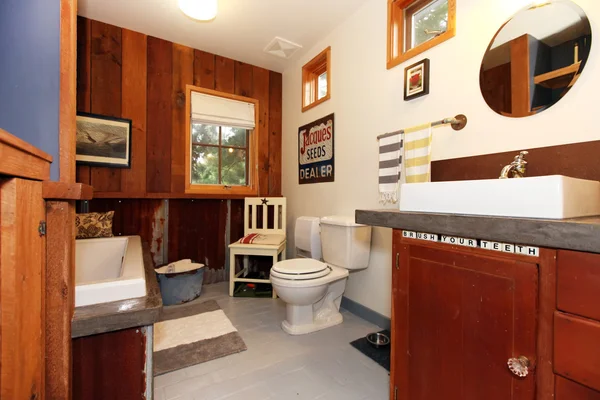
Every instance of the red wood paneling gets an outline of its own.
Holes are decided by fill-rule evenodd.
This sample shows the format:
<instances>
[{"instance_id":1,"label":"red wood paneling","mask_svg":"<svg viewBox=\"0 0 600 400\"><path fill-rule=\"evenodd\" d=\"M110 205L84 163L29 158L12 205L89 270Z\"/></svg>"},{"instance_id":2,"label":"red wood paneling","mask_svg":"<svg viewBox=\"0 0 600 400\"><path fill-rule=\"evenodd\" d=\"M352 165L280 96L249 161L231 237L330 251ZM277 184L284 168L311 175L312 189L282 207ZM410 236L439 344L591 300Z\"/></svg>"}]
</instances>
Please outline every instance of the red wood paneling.
<instances>
[{"instance_id":1,"label":"red wood paneling","mask_svg":"<svg viewBox=\"0 0 600 400\"><path fill-rule=\"evenodd\" d=\"M252 97L253 91L252 92L253 82L253 66L239 61L235 61L234 66L235 75L234 76L234 86L235 84L234 93L237 95L248 97Z\"/></svg>"},{"instance_id":2,"label":"red wood paneling","mask_svg":"<svg viewBox=\"0 0 600 400\"><path fill-rule=\"evenodd\" d=\"M269 71L262 68L254 67L253 82L253 90L252 97L259 101L259 119L257 123L259 135L258 140L258 168L259 190L259 196L268 196L269 188L269 100L270 89L269 88Z\"/></svg>"},{"instance_id":3,"label":"red wood paneling","mask_svg":"<svg viewBox=\"0 0 600 400\"><path fill-rule=\"evenodd\" d=\"M121 117L121 78L122 50L121 46L122 32L121 28L96 21L92 21L91 26L91 112L107 116ZM97 191L121 191L121 170L114 168L102 168L92 167L91 172L91 183Z\"/></svg>"},{"instance_id":4,"label":"red wood paneling","mask_svg":"<svg viewBox=\"0 0 600 400\"><path fill-rule=\"evenodd\" d=\"M171 166L171 192L178 193L183 193L185 190L185 158L184 158L186 142L186 85L192 84L194 77L194 53L193 49L182 45L173 44L173 57L172 120Z\"/></svg>"},{"instance_id":5,"label":"red wood paneling","mask_svg":"<svg viewBox=\"0 0 600 400\"><path fill-rule=\"evenodd\" d=\"M527 176L543 176L559 174L581 179L600 180L600 163L589 163L589 159L595 159L600 151L600 140L580 143L562 145L539 148L529 150L527 170ZM432 162L432 182L445 181L474 180L483 179L497 179L503 167L511 162L518 153L518 150L506 152L438 161Z\"/></svg>"},{"instance_id":6,"label":"red wood paneling","mask_svg":"<svg viewBox=\"0 0 600 400\"><path fill-rule=\"evenodd\" d=\"M77 98L78 110L132 119L132 169L93 168L77 166L78 182L93 184L96 193L104 197L119 198L143 198L153 194L182 194L184 190L184 159L185 145L182 138L185 133L184 89L186 84L194 84L201 87L258 98L260 102L259 135L259 181L260 195L281 195L281 74L269 71L224 57L193 49L124 29L79 17L78 22L78 59Z\"/></svg>"},{"instance_id":7,"label":"red wood paneling","mask_svg":"<svg viewBox=\"0 0 600 400\"><path fill-rule=\"evenodd\" d=\"M227 212L227 200L189 200L169 200L169 231L168 258L169 262L188 258L204 264L211 269L220 269L224 267L226 246L225 239Z\"/></svg>"},{"instance_id":8,"label":"red wood paneling","mask_svg":"<svg viewBox=\"0 0 600 400\"><path fill-rule=\"evenodd\" d=\"M90 112L91 110L91 43L91 20L80 17L77 18L77 112ZM91 184L91 171L89 166L77 166L76 171L76 179L78 183Z\"/></svg>"},{"instance_id":9,"label":"red wood paneling","mask_svg":"<svg viewBox=\"0 0 600 400\"><path fill-rule=\"evenodd\" d=\"M282 150L282 74L271 71L269 81L270 86L269 103L269 160L269 196L281 196L282 162L281 156Z\"/></svg>"},{"instance_id":10,"label":"red wood paneling","mask_svg":"<svg viewBox=\"0 0 600 400\"><path fill-rule=\"evenodd\" d=\"M150 245L153 258L155 259L156 253L162 246L164 226L165 221L164 216L164 201L157 199L129 199L125 200L109 199L96 199L89 202L89 208L91 212L100 212L115 211L113 222L113 234L116 236L139 235L144 241Z\"/></svg>"},{"instance_id":11,"label":"red wood paneling","mask_svg":"<svg viewBox=\"0 0 600 400\"><path fill-rule=\"evenodd\" d=\"M132 169L93 168L93 179L89 167L77 166L77 181L92 184L99 198L90 202L90 210L95 211L115 210L114 234L139 235L152 246L154 260L162 260L162 229L159 225L165 209L160 197L183 195L184 190L185 84L192 84L206 88L258 98L260 102L260 132L259 185L261 195L281 195L281 74L212 54L102 23L78 17L78 59L77 98L78 110L132 119ZM222 268L228 243L225 243L225 226L227 219L227 201L197 199L193 203L186 200L170 200L173 204L169 230L169 259L187 257L209 262L209 268ZM243 200L231 200L230 237L233 242L243 235ZM204 238L206 244L198 248L193 235ZM205 221L202 227L189 221ZM156 200L142 199L155 196Z\"/></svg>"},{"instance_id":12,"label":"red wood paneling","mask_svg":"<svg viewBox=\"0 0 600 400\"><path fill-rule=\"evenodd\" d=\"M171 154L172 122L172 102L171 98L172 88L172 52L173 48L172 43L153 37L148 37L148 53L147 110L147 154L146 179L148 192L171 192Z\"/></svg>"},{"instance_id":13,"label":"red wood paneling","mask_svg":"<svg viewBox=\"0 0 600 400\"><path fill-rule=\"evenodd\" d=\"M197 86L209 89L215 89L215 56L216 55L199 50L194 50L194 85Z\"/></svg>"},{"instance_id":14,"label":"red wood paneling","mask_svg":"<svg viewBox=\"0 0 600 400\"><path fill-rule=\"evenodd\" d=\"M232 243L238 240L243 237L244 233L244 200L230 200L230 242Z\"/></svg>"},{"instance_id":15,"label":"red wood paneling","mask_svg":"<svg viewBox=\"0 0 600 400\"><path fill-rule=\"evenodd\" d=\"M142 194L146 192L146 105L147 75L147 36L123 28L122 37L123 58L122 79L122 118L132 119L132 136L131 169L122 169L121 192Z\"/></svg>"},{"instance_id":16,"label":"red wood paneling","mask_svg":"<svg viewBox=\"0 0 600 400\"><path fill-rule=\"evenodd\" d=\"M235 90L235 84L234 80L235 75L234 60L224 57L220 56L216 56L215 61L215 90L222 92L233 94Z\"/></svg>"},{"instance_id":17,"label":"red wood paneling","mask_svg":"<svg viewBox=\"0 0 600 400\"><path fill-rule=\"evenodd\" d=\"M73 399L82 400L128 400L145 398L145 354L146 338L138 327L124 330L74 339L72 343L73 355Z\"/></svg>"}]
</instances>

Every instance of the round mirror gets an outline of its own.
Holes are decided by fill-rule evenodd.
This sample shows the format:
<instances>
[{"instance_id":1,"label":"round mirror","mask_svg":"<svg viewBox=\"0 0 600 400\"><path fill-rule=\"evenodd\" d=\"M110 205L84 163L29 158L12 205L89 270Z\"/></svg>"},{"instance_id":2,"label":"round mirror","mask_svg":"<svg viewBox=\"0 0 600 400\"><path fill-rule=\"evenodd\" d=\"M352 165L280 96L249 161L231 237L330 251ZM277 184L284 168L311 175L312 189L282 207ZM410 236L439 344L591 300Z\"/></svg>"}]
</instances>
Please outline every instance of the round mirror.
<instances>
[{"instance_id":1,"label":"round mirror","mask_svg":"<svg viewBox=\"0 0 600 400\"><path fill-rule=\"evenodd\" d=\"M555 0L542 2L538 0L532 5L516 14L513 18L503 25L491 41L483 60L480 75L480 85L483 96L488 105L499 114L509 117L525 117L544 111L562 99L578 79L584 68L589 57L592 39L591 34L591 26L585 12L576 4L568 0Z\"/></svg>"}]
</instances>

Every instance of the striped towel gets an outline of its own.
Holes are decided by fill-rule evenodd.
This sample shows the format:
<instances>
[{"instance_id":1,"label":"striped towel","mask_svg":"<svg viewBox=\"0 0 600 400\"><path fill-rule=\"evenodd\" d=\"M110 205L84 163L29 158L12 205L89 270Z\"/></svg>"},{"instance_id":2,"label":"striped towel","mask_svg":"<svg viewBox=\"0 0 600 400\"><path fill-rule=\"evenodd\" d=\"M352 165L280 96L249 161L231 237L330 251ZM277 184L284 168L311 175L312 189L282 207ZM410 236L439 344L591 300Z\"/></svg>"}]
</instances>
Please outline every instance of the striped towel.
<instances>
[{"instance_id":1,"label":"striped towel","mask_svg":"<svg viewBox=\"0 0 600 400\"><path fill-rule=\"evenodd\" d=\"M403 144L402 135L398 134L390 137L380 139L379 146L379 184L380 204L396 203L398 200L398 195L399 181L401 177L402 163L402 148Z\"/></svg>"},{"instance_id":2,"label":"striped towel","mask_svg":"<svg viewBox=\"0 0 600 400\"><path fill-rule=\"evenodd\" d=\"M410 183L431 182L431 157L432 127L430 123L405 130L404 139L404 156L406 183Z\"/></svg>"}]
</instances>

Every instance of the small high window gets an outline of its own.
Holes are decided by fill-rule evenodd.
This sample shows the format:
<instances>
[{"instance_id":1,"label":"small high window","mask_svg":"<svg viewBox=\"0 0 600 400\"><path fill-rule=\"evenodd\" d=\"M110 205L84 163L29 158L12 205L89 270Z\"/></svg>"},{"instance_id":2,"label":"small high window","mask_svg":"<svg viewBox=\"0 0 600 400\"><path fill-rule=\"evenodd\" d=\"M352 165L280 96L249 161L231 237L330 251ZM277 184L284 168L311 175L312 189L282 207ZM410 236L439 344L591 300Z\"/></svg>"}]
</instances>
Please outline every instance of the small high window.
<instances>
[{"instance_id":1,"label":"small high window","mask_svg":"<svg viewBox=\"0 0 600 400\"><path fill-rule=\"evenodd\" d=\"M302 67L302 112L307 110L327 100L331 97L331 91L330 82L331 74L330 70L331 66L330 46Z\"/></svg>"},{"instance_id":2,"label":"small high window","mask_svg":"<svg viewBox=\"0 0 600 400\"><path fill-rule=\"evenodd\" d=\"M257 144L258 128L256 124L258 112L258 100L204 89L187 85L187 101L189 120L187 133L186 170L186 193L197 194L213 194L239 196L249 196L257 194Z\"/></svg>"},{"instance_id":3,"label":"small high window","mask_svg":"<svg viewBox=\"0 0 600 400\"><path fill-rule=\"evenodd\" d=\"M456 24L456 0L388 0L388 43L387 68L389 69L455 36Z\"/></svg>"}]
</instances>

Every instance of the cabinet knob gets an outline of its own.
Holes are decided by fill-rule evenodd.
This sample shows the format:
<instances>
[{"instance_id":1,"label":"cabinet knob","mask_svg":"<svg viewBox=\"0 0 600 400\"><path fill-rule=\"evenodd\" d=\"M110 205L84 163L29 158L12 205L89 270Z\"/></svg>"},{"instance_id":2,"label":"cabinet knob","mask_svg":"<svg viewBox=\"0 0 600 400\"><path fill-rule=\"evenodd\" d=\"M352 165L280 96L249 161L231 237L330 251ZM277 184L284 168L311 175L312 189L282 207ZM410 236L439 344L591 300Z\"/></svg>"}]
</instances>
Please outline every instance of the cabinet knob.
<instances>
[{"instance_id":1,"label":"cabinet knob","mask_svg":"<svg viewBox=\"0 0 600 400\"><path fill-rule=\"evenodd\" d=\"M517 358L510 358L507 363L509 369L514 375L522 378L528 376L529 370L530 362L528 358L524 356L521 356Z\"/></svg>"}]
</instances>

